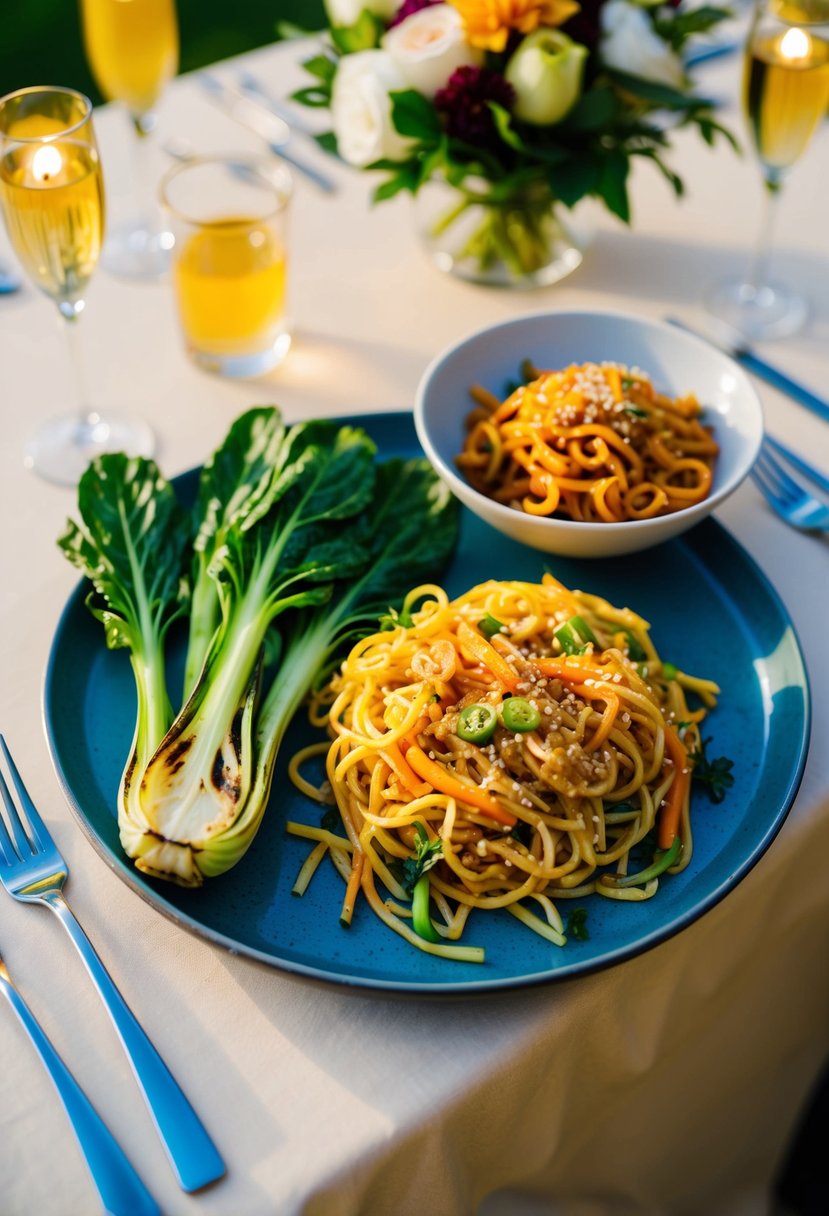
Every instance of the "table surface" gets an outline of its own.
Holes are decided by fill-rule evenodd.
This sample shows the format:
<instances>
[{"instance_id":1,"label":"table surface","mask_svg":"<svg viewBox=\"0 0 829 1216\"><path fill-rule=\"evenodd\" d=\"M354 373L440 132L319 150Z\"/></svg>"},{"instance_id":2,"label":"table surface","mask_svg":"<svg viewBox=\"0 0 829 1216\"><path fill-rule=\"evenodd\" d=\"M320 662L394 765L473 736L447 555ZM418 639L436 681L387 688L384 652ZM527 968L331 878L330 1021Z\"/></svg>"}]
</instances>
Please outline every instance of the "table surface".
<instances>
[{"instance_id":1,"label":"table surface","mask_svg":"<svg viewBox=\"0 0 829 1216\"><path fill-rule=\"evenodd\" d=\"M179 1192L105 1013L54 917L1 896L0 946L11 974L169 1216L436 1212L454 1214L760 1213L796 1114L829 1047L829 892L824 861L829 841L829 658L824 634L828 584L826 542L784 528L748 481L716 515L771 578L792 616L811 673L814 743L796 802L775 844L733 894L677 937L616 968L549 987L444 1003L323 987L231 955L181 930L137 897L91 848L70 815L49 762L41 716L42 677L58 617L76 579L54 545L75 498L24 471L19 452L33 425L60 410L68 371L50 303L30 289L0 301L0 393L4 435L0 455L3 549L0 720L33 795L70 865L69 899L129 1002L210 1128L228 1162L228 1178L195 1197ZM658 318L670 312L703 327L702 293L714 280L745 266L759 218L760 187L754 162L680 132L672 162L686 180L687 197L678 204L652 165L636 165L631 230L602 215L584 267L557 287L525 293L488 290L445 277L428 262L417 242L408 198L370 206L371 179L312 151L338 183L332 198L297 180L292 219L293 350L283 368L256 382L221 381L195 369L181 350L169 285L128 283L97 273L82 330L96 402L141 414L157 429L161 466L172 475L203 461L244 407L277 401L289 420L362 411L410 409L421 372L439 349L469 331L523 312L559 307L610 307ZM61 1109L17 1022L0 1014L4 1099L0 1120L4 1216L47 1209L71 1216L97 1212L97 1200ZM781 365L818 388L825 383L829 304L824 204L829 132L823 131L783 192L775 264L814 301L813 319L805 333L767 348ZM183 77L163 99L155 169L162 172L164 139L184 139L202 152L260 148ZM769 429L829 467L827 425L772 390L759 386ZM115 220L126 209L129 131L121 112L104 108L96 118ZM298 84L297 48L282 46L247 55L246 64L278 93ZM724 58L699 74L735 124L738 63Z\"/></svg>"}]
</instances>

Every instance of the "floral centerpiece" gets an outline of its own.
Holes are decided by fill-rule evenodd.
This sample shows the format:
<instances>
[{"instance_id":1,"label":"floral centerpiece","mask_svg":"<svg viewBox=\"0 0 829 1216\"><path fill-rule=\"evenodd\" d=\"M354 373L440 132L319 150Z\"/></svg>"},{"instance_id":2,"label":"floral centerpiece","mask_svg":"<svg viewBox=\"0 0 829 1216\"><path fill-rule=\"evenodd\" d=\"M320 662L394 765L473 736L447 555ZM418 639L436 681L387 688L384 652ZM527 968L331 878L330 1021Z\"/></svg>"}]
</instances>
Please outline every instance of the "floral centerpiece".
<instances>
[{"instance_id":1,"label":"floral centerpiece","mask_svg":"<svg viewBox=\"0 0 829 1216\"><path fill-rule=\"evenodd\" d=\"M552 282L579 262L566 218L581 199L596 197L624 222L630 222L628 175L633 156L651 159L680 196L684 185L664 159L674 129L694 125L708 144L728 132L716 121L711 102L695 94L681 58L687 40L727 18L729 11L707 5L688 9L633 0L326 0L329 26L324 50L303 63L315 82L293 95L305 104L330 108L333 130L321 139L350 164L386 173L373 196L380 201L405 190L419 196L436 185L455 195L430 212L424 234L443 265L469 278L500 282Z\"/></svg>"}]
</instances>

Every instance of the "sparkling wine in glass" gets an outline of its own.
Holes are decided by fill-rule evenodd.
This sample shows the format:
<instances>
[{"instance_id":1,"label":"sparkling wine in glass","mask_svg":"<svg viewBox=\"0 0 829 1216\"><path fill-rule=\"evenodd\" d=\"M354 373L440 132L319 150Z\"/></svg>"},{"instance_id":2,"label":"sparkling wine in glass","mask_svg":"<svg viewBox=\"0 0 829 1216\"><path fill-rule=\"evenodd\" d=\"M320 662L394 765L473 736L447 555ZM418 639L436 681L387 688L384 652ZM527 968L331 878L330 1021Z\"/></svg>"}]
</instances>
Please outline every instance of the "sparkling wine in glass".
<instances>
[{"instance_id":1,"label":"sparkling wine in glass","mask_svg":"<svg viewBox=\"0 0 829 1216\"><path fill-rule=\"evenodd\" d=\"M805 151L829 107L829 0L768 0L757 8L746 43L743 84L743 103L752 142L763 173L765 204L763 223L752 263L744 280L719 284L706 301L712 314L749 339L781 337L796 332L808 317L808 305L800 295L768 277L775 206L786 176Z\"/></svg>"},{"instance_id":2,"label":"sparkling wine in glass","mask_svg":"<svg viewBox=\"0 0 829 1216\"><path fill-rule=\"evenodd\" d=\"M89 99L71 89L46 87L22 89L0 99L0 206L12 246L31 281L55 302L68 336L76 378L76 411L45 423L27 443L24 461L48 479L63 484L74 484L92 457L103 451L122 450L135 454L149 454L154 446L152 432L144 422L93 411L87 403L76 330L83 310L87 285L99 259L103 237L105 206L103 182Z\"/></svg>"},{"instance_id":3,"label":"sparkling wine in glass","mask_svg":"<svg viewBox=\"0 0 829 1216\"><path fill-rule=\"evenodd\" d=\"M163 226L157 202L157 192L148 160L148 138L155 126L155 107L165 87L178 70L179 40L175 0L80 0L84 44L89 67L104 98L121 103L128 111L135 134L133 171L138 215L130 222L109 233L103 255L103 264L113 272L131 278L157 278L166 272L173 237Z\"/></svg>"}]
</instances>

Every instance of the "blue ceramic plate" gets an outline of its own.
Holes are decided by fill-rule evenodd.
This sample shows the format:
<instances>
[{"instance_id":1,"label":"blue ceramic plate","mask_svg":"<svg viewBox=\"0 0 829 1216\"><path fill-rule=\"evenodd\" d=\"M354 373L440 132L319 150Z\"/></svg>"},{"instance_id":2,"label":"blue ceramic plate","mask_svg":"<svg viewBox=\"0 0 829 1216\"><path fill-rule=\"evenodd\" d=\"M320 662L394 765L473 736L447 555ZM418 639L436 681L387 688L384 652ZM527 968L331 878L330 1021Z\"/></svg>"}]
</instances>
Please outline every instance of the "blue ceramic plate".
<instances>
[{"instance_id":1,"label":"blue ceramic plate","mask_svg":"<svg viewBox=\"0 0 829 1216\"><path fill-rule=\"evenodd\" d=\"M486 948L485 964L463 964L429 957L408 945L363 906L347 931L338 922L343 886L330 863L323 863L303 898L292 897L290 890L309 845L284 833L287 818L319 824L319 808L296 791L285 773L285 761L296 747L316 736L304 721L296 721L284 744L269 809L253 847L234 869L194 892L143 877L119 850L115 804L121 769L131 743L136 705L127 653L106 651L102 628L84 608L85 586L79 586L65 608L53 644L45 684L46 727L53 760L72 810L95 848L129 886L177 924L233 951L304 976L360 987L434 993L483 991L567 978L618 962L647 949L687 926L734 888L771 844L791 805L802 774L808 737L809 697L803 661L792 625L777 595L751 560L723 528L709 519L681 538L643 554L600 562L555 559L518 545L464 512L459 549L444 584L452 596L487 578L536 580L549 568L566 584L599 593L618 605L629 605L648 619L660 654L686 670L715 679L723 689L720 705L705 723L712 754L734 759L735 785L718 807L699 794L694 802L694 860L682 874L665 880L653 900L635 904L587 898L589 939L558 948L543 941L505 912L472 914L464 940ZM420 454L410 415L392 414L359 418L386 456ZM182 494L193 493L194 473L179 480Z\"/></svg>"}]
</instances>

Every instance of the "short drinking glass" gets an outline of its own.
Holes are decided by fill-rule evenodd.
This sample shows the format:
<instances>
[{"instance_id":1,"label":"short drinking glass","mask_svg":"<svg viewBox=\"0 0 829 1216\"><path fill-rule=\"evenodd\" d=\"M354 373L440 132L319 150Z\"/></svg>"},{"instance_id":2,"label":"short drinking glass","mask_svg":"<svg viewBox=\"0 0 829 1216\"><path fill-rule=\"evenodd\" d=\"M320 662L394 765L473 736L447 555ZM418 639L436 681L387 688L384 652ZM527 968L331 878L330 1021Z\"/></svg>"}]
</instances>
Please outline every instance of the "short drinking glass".
<instances>
[{"instance_id":1,"label":"short drinking glass","mask_svg":"<svg viewBox=\"0 0 829 1216\"><path fill-rule=\"evenodd\" d=\"M286 307L287 267L286 226L292 180L287 170L270 162L229 158L195 158L173 168L162 182L162 197L175 237L173 276L179 316L187 348L198 366L228 376L250 377L262 374L283 361L292 341Z\"/></svg>"}]
</instances>

